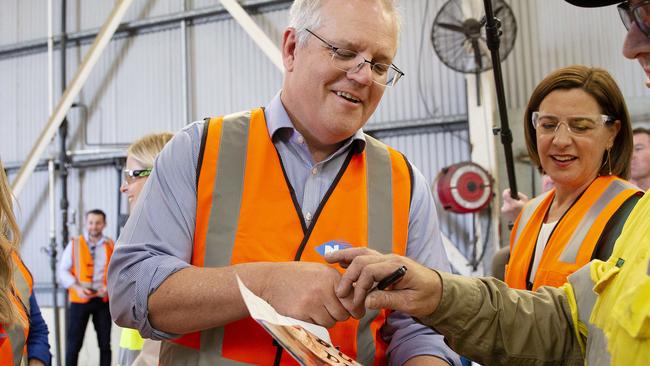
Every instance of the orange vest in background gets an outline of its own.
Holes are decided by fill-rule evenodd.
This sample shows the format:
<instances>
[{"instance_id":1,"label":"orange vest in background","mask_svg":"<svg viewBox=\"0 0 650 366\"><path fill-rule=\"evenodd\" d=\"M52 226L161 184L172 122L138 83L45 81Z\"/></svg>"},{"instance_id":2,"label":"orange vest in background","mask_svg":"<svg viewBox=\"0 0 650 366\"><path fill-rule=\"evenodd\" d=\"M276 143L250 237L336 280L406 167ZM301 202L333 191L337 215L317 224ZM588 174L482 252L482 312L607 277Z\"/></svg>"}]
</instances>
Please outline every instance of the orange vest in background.
<instances>
[{"instance_id":1,"label":"orange vest in background","mask_svg":"<svg viewBox=\"0 0 650 366\"><path fill-rule=\"evenodd\" d=\"M71 241L72 249L72 256L73 266L71 271L81 286L87 288L92 288L93 284L94 266L94 261L87 243L83 235L80 235L78 241L74 240ZM114 247L113 241L105 237L104 244L104 249L106 253L106 258L103 282L105 287L107 283L107 269ZM71 286L68 290L70 301L74 303L87 303L91 298L81 298ZM103 297L103 302L108 302L108 297L107 295Z\"/></svg>"},{"instance_id":2,"label":"orange vest in background","mask_svg":"<svg viewBox=\"0 0 650 366\"><path fill-rule=\"evenodd\" d=\"M610 219L627 199L641 191L637 187L622 179L612 176L601 176L594 181L557 223L547 242L531 287L527 282L535 251L538 235L554 197L554 189L533 199L527 203L515 222L511 235L510 242L511 253L509 262L506 268L505 281L511 288L536 290L539 286L548 286L559 287L567 281L567 277L581 267L590 262L598 241Z\"/></svg>"},{"instance_id":3,"label":"orange vest in background","mask_svg":"<svg viewBox=\"0 0 650 366\"><path fill-rule=\"evenodd\" d=\"M29 331L30 298L32 294L33 284L33 280L31 275L18 255L14 250L12 256L14 267L13 275L14 279L12 286L13 296L10 298L18 310L20 316L24 321L25 325L17 324L11 327L0 324L0 365L4 366L8 365L21 366L23 361L27 364L27 354L26 343Z\"/></svg>"},{"instance_id":4,"label":"orange vest in background","mask_svg":"<svg viewBox=\"0 0 650 366\"><path fill-rule=\"evenodd\" d=\"M271 140L262 109L211 120L205 130L197 193L197 213L192 264L201 267L218 267L257 261L282 262L298 260L327 264L315 248L333 239L357 246L367 246L380 251L405 255L406 249L411 189L411 172L407 160L399 153L369 136L363 152L349 155L340 173L313 217L311 227L306 227L283 170L279 156ZM186 335L173 342L162 342L160 365L196 365L200 364L221 365L273 365L277 349L268 333L249 317L222 327ZM385 365L387 344L381 339L380 328L384 325L388 311L369 312L361 321L354 319L339 323L329 330L333 344L350 357L363 360L365 365ZM284 351L281 366L298 364ZM339 265L329 265L341 272Z\"/></svg>"}]
</instances>

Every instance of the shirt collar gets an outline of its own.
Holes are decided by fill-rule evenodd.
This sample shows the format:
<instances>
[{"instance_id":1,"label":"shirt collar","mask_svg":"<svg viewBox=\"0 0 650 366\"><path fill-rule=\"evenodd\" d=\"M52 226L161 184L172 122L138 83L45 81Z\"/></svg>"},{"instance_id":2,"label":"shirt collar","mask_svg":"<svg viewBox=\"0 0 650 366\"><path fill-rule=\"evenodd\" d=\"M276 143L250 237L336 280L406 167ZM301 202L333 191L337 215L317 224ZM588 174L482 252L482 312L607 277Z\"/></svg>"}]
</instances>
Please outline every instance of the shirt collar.
<instances>
[{"instance_id":1,"label":"shirt collar","mask_svg":"<svg viewBox=\"0 0 650 366\"><path fill-rule=\"evenodd\" d=\"M107 236L102 235L102 237L98 240L96 244L91 241L89 233L86 231L84 231L84 237L88 245L94 246L95 245L99 245L103 243L105 241L106 237Z\"/></svg>"},{"instance_id":2,"label":"shirt collar","mask_svg":"<svg viewBox=\"0 0 650 366\"><path fill-rule=\"evenodd\" d=\"M281 89L273 98L265 108L264 112L265 114L267 125L270 135L274 140L278 138L283 139L290 139L294 134L301 135L295 128L281 100ZM358 129L355 133L348 141L342 145L342 149L347 149L347 146L354 145L358 153L364 150L366 142L364 133L362 129Z\"/></svg>"}]
</instances>

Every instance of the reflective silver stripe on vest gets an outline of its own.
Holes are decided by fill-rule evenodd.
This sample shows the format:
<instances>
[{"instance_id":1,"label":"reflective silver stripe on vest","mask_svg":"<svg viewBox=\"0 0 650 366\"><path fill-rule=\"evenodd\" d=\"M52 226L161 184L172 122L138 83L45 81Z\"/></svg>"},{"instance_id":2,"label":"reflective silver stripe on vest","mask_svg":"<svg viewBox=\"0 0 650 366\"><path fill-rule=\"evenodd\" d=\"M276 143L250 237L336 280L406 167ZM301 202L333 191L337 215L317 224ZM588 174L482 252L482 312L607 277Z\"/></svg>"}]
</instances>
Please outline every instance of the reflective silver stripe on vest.
<instances>
[{"instance_id":1,"label":"reflective silver stripe on vest","mask_svg":"<svg viewBox=\"0 0 650 366\"><path fill-rule=\"evenodd\" d=\"M219 347L215 349L215 344L217 344L217 340L223 339L223 328L215 328L201 332L201 347L198 351L192 348L183 346L172 342L163 341L161 345L160 357L159 361L161 366L171 366L175 365L192 366L213 366L217 365L232 366L243 366L248 364L224 358L221 357L221 342L218 342Z\"/></svg>"},{"instance_id":2,"label":"reflective silver stripe on vest","mask_svg":"<svg viewBox=\"0 0 650 366\"><path fill-rule=\"evenodd\" d=\"M123 347L119 348L117 364L119 366L131 366L135 360L141 352L141 349L131 349Z\"/></svg>"},{"instance_id":3,"label":"reflective silver stripe on vest","mask_svg":"<svg viewBox=\"0 0 650 366\"><path fill-rule=\"evenodd\" d=\"M572 286L575 296L578 309L578 320L587 326L588 330L585 359L585 364L590 366L599 365L611 365L611 358L607 348L607 340L603 331L589 322L590 317L597 299L597 295L593 290L594 284L591 278L591 265L585 265L568 277L568 281Z\"/></svg>"},{"instance_id":4,"label":"reflective silver stripe on vest","mask_svg":"<svg viewBox=\"0 0 650 366\"><path fill-rule=\"evenodd\" d=\"M576 228L559 258L560 261L566 263L575 263L579 251L586 236L601 212L614 199L621 193L627 189L636 187L621 180L613 180L603 192L596 202L588 209L580 223Z\"/></svg>"},{"instance_id":5,"label":"reflective silver stripe on vest","mask_svg":"<svg viewBox=\"0 0 650 366\"><path fill-rule=\"evenodd\" d=\"M18 296L18 300L23 304L26 314L28 320L30 316L30 289L28 281L23 274L19 266L19 263L13 263L14 267L13 276L14 274L14 285ZM21 365L21 361L23 357L23 347L25 344L26 340L24 336L24 328L21 326L15 326L11 330L7 330L7 333L12 345L12 349L14 362L15 365Z\"/></svg>"},{"instance_id":6,"label":"reflective silver stripe on vest","mask_svg":"<svg viewBox=\"0 0 650 366\"><path fill-rule=\"evenodd\" d=\"M545 192L532 199L526 204L522 210L515 235L514 240L513 248L511 248L511 253L513 252L519 241L521 235L524 229L527 225L532 216L539 206L544 199L551 193L549 192Z\"/></svg>"},{"instance_id":7,"label":"reflective silver stripe on vest","mask_svg":"<svg viewBox=\"0 0 650 366\"><path fill-rule=\"evenodd\" d=\"M366 136L367 181L368 189L368 243L370 247L382 253L387 254L392 252L393 230L393 214L392 179L391 162L389 152L384 144L369 136Z\"/></svg>"},{"instance_id":8,"label":"reflective silver stripe on vest","mask_svg":"<svg viewBox=\"0 0 650 366\"><path fill-rule=\"evenodd\" d=\"M251 113L248 111L229 115L224 117L221 133L216 175L212 200L212 205L206 238L204 267L222 267L230 265L241 205L246 157L249 123ZM203 366L223 365L227 366L248 365L248 364L228 359L222 357L224 327L200 331L200 351L171 342L163 342L161 346L160 360L162 365L172 365L177 364Z\"/></svg>"},{"instance_id":9,"label":"reflective silver stripe on vest","mask_svg":"<svg viewBox=\"0 0 650 366\"><path fill-rule=\"evenodd\" d=\"M15 287L18 292L19 299L23 304L26 310L26 314L29 319L30 313L30 300L31 292L27 278L25 278L22 272L19 267L19 264L14 264L14 277Z\"/></svg>"},{"instance_id":10,"label":"reflective silver stripe on vest","mask_svg":"<svg viewBox=\"0 0 650 366\"><path fill-rule=\"evenodd\" d=\"M205 249L205 267L223 267L230 266L240 212L242 198L248 137L251 113L249 111L229 115L224 117L218 157L217 170L214 186L212 202L212 210L209 220ZM201 332L201 346L197 366L220 364L224 365L244 365L244 363L222 358L222 351L224 327L206 330Z\"/></svg>"},{"instance_id":11,"label":"reflective silver stripe on vest","mask_svg":"<svg viewBox=\"0 0 650 366\"><path fill-rule=\"evenodd\" d=\"M392 166L388 149L384 144L366 134L366 148L365 146L367 165L366 177L368 188L368 247L385 254L392 252L393 232L393 211ZM360 319L357 331L357 362L363 365L370 365L374 364L376 347L370 326L373 320L379 315L379 311L367 311L364 317Z\"/></svg>"},{"instance_id":12,"label":"reflective silver stripe on vest","mask_svg":"<svg viewBox=\"0 0 650 366\"><path fill-rule=\"evenodd\" d=\"M209 220L205 249L205 267L221 267L230 266L242 199L248 137L249 123L251 112L241 112L243 113L232 114L224 117L218 157L217 170L212 201L212 210Z\"/></svg>"},{"instance_id":13,"label":"reflective silver stripe on vest","mask_svg":"<svg viewBox=\"0 0 650 366\"><path fill-rule=\"evenodd\" d=\"M20 366L23 359L23 351L25 344L26 340L24 334L24 328L21 326L14 326L13 328L9 329L4 328L11 343L12 349L13 362L15 366Z\"/></svg>"}]
</instances>

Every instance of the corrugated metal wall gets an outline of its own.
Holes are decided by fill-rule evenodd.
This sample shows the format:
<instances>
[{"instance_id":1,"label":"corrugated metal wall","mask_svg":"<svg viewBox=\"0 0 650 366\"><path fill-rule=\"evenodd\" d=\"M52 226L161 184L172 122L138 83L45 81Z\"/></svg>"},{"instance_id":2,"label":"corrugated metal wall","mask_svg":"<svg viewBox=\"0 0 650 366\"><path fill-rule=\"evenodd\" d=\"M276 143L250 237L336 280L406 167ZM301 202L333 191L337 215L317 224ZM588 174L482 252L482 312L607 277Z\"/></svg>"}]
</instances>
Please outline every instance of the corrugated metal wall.
<instances>
[{"instance_id":1,"label":"corrugated metal wall","mask_svg":"<svg viewBox=\"0 0 650 366\"><path fill-rule=\"evenodd\" d=\"M641 81L644 76L636 61L623 59L621 52L625 31L614 7L590 9L581 9L570 5L562 1L545 1L528 0L524 1L509 1L518 22L519 31L513 52L503 65L507 96L510 109L525 108L528 98L534 87L546 74L557 68L574 64L582 64L601 67L610 71L619 84L626 98L632 99L641 97L646 98L650 96L650 92Z\"/></svg>"},{"instance_id":2,"label":"corrugated metal wall","mask_svg":"<svg viewBox=\"0 0 650 366\"><path fill-rule=\"evenodd\" d=\"M470 160L470 147L467 123L468 122L443 123L421 127L404 128L378 132L373 135L382 141L404 153L415 167L421 171L430 184L434 184L436 176L441 169L454 163ZM472 215L449 213L438 205L437 210L440 221L440 229L450 240L458 246L462 253L469 256L470 242L474 233Z\"/></svg>"},{"instance_id":3,"label":"corrugated metal wall","mask_svg":"<svg viewBox=\"0 0 650 366\"><path fill-rule=\"evenodd\" d=\"M70 150L87 149L84 139L93 144L125 144L147 132L180 129L187 121L182 114L182 85L181 40L178 24L169 23L164 26L121 36L111 42L102 56L77 101L79 106L70 113ZM648 95L639 81L637 67L619 57L623 30L612 8L579 12L560 1L523 0L510 2L518 19L519 33L513 54L504 64L509 102L513 109L522 106L533 85L546 73L557 66L578 62L599 63L614 71L626 95L636 97ZM265 104L280 88L282 76L234 21L224 16L213 16L188 25L189 113L194 119ZM0 155L4 162L18 164L27 154L48 117L46 55L42 49L12 54L3 51L15 46L43 39L46 35L46 9L42 0L0 0L0 111ZM437 58L430 44L430 26L443 0L402 0L404 23L400 49L395 62L407 75L397 87L388 91L367 128L381 129L466 120L465 82L463 76L446 68ZM21 196L21 224L25 231L24 254L39 283L50 281L46 258L39 250L48 240L46 172L36 172ZM402 148L430 180L440 167L467 157L468 141L448 134L420 131L407 137L386 137L388 142ZM78 224L83 211L97 207L106 209L109 219L108 233L114 236L117 212L115 167L107 167L71 172L69 193ZM126 20L143 22L182 11L184 1L189 9L219 8L217 0L135 0ZM71 33L97 29L106 18L114 2L102 0L68 1L67 31ZM273 5L252 18L279 44L286 19L288 2ZM67 78L72 77L89 44L68 44ZM54 30L59 33L60 0L54 2ZM462 221L457 239L466 240L462 231L470 225ZM57 76L54 80L58 98L61 86ZM241 3L258 5L267 2L249 0ZM59 60L56 52L54 69L57 74Z\"/></svg>"}]
</instances>

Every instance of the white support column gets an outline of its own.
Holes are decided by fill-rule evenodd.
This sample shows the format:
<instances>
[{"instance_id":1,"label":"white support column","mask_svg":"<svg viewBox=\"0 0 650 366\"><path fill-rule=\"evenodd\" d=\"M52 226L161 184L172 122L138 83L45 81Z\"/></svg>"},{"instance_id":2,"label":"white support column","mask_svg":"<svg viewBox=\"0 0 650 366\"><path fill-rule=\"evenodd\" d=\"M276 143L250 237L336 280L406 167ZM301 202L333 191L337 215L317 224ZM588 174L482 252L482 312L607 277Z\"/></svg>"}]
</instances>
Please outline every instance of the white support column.
<instances>
[{"instance_id":1,"label":"white support column","mask_svg":"<svg viewBox=\"0 0 650 366\"><path fill-rule=\"evenodd\" d=\"M496 139L492 132L497 117L496 96L493 74L491 70L480 74L480 105L478 105L476 83L476 75L466 75L469 130L471 149L471 160L486 169L495 180L493 189L498 189L498 171L496 155ZM499 249L499 222L500 214L499 199L493 199L491 205L491 212L481 214L482 219L491 214L491 223L489 231L488 246L482 263L490 263L492 254ZM486 235L478 229L477 235L479 239L477 246L482 247ZM500 192L495 192L496 197L500 197Z\"/></svg>"},{"instance_id":2,"label":"white support column","mask_svg":"<svg viewBox=\"0 0 650 366\"><path fill-rule=\"evenodd\" d=\"M12 183L12 188L14 196L18 197L35 168L43 152L53 137L57 129L65 117L74 100L78 95L89 75L103 51L115 32L123 17L133 0L119 0L115 5L105 24L102 27L94 41L71 82L66 88L62 97L54 110L50 116L47 123L31 150L26 161L23 165Z\"/></svg>"}]
</instances>

